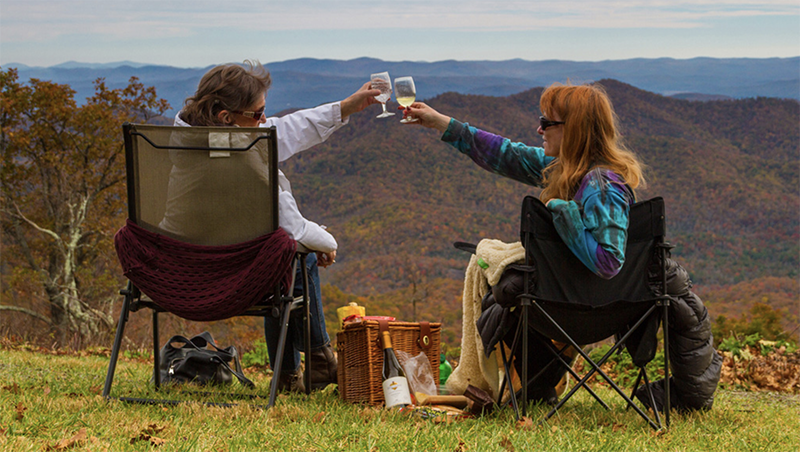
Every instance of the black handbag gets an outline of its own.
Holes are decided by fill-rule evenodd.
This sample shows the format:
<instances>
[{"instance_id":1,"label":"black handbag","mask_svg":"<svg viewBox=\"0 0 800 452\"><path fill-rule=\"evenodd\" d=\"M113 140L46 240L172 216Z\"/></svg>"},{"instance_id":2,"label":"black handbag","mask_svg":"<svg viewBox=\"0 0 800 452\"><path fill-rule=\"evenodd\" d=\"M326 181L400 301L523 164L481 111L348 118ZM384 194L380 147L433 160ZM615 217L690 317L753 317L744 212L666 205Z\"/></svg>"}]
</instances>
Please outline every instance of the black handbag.
<instances>
[{"instance_id":1,"label":"black handbag","mask_svg":"<svg viewBox=\"0 0 800 452\"><path fill-rule=\"evenodd\" d=\"M242 385L252 388L256 387L254 383L244 376L238 354L233 345L223 349L216 346L213 338L209 332L204 332L189 339L179 335L173 336L162 348L160 352L160 373L161 383L185 383L190 382L200 384L230 384L235 376ZM184 343L179 347L174 347L171 343ZM230 367L230 362L234 362L234 368Z\"/></svg>"}]
</instances>

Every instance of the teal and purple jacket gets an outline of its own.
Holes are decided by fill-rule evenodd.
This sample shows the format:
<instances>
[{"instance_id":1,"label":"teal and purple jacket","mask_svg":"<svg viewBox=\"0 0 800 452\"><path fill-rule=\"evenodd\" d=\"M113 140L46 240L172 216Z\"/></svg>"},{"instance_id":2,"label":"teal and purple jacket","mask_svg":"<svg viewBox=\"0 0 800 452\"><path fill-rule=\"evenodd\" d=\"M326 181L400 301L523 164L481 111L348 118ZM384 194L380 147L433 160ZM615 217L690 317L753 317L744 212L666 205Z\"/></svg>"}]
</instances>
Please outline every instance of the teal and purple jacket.
<instances>
[{"instance_id":1,"label":"teal and purple jacket","mask_svg":"<svg viewBox=\"0 0 800 452\"><path fill-rule=\"evenodd\" d=\"M610 279L620 271L624 262L630 206L635 200L633 192L618 174L603 168L596 168L585 175L572 200L553 199L546 205L553 215L554 224L559 234L576 256L593 272L603 278ZM452 119L441 139L468 156L481 167L491 172L537 187L542 187L542 171L556 158L546 156L543 148L528 146L476 128Z\"/></svg>"}]
</instances>

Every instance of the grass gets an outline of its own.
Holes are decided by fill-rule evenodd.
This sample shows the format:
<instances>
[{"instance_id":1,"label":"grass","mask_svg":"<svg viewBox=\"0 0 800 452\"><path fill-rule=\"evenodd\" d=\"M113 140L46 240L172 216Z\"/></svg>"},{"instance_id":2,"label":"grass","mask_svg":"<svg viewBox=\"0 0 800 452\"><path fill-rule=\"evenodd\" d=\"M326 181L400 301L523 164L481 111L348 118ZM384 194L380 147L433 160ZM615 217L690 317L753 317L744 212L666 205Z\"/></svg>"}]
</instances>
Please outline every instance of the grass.
<instances>
[{"instance_id":1,"label":"grass","mask_svg":"<svg viewBox=\"0 0 800 452\"><path fill-rule=\"evenodd\" d=\"M545 408L533 407L528 411L534 425L526 427L517 423L510 409L479 418L454 420L428 419L344 402L332 391L320 391L310 395L281 395L276 406L268 411L258 407L266 404L266 399L246 400L232 408L208 407L194 402L172 406L129 404L101 397L108 359L102 353L50 354L19 347L0 349L0 450L17 451L68 450L116 451L384 451L629 451L800 451L800 396L775 393L755 393L720 390L713 409L707 413L673 414L670 430L656 433L632 411L626 412L611 392L597 388L613 409L607 412L581 391L549 422L539 427L535 422L546 413ZM120 359L112 396L161 397L148 386L151 367L144 359ZM256 392L267 396L268 378L261 370L247 369L248 376L256 382ZM232 402L236 399L213 397L207 400ZM187 400L187 395L173 392L169 394Z\"/></svg>"}]
</instances>

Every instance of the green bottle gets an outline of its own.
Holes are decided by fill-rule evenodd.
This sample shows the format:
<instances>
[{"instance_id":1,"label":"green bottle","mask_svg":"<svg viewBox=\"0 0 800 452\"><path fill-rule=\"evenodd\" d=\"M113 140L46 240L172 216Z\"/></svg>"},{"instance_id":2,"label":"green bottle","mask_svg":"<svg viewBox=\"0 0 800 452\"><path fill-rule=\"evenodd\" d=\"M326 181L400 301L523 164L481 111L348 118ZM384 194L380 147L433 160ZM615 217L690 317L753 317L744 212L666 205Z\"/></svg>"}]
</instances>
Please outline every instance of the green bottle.
<instances>
[{"instance_id":1,"label":"green bottle","mask_svg":"<svg viewBox=\"0 0 800 452\"><path fill-rule=\"evenodd\" d=\"M440 364L439 369L440 373L439 384L444 385L452 372L452 366L447 360L444 353L441 353L440 358Z\"/></svg>"}]
</instances>

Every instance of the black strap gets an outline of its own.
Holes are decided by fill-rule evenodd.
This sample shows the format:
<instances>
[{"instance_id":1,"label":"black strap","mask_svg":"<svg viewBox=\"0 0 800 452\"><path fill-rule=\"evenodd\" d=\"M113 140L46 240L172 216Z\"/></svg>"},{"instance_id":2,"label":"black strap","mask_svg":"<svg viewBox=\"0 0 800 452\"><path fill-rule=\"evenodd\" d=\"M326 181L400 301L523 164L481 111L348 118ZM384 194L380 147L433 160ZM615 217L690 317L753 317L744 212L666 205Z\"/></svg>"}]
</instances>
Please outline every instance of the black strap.
<instances>
[{"instance_id":1,"label":"black strap","mask_svg":"<svg viewBox=\"0 0 800 452\"><path fill-rule=\"evenodd\" d=\"M175 335L166 343L178 342L182 343L200 351L205 350L207 345L211 345L216 351L226 356L230 360L234 361L235 370L231 368L227 361L219 357L218 363L228 370L244 385L251 388L255 388L255 384L244 375L236 348L233 345L225 349L221 349L215 345L214 340L210 333L206 331L198 335L194 336L191 340L181 335ZM206 342L201 346L196 342ZM202 341L196 341L196 339L202 339Z\"/></svg>"}]
</instances>

